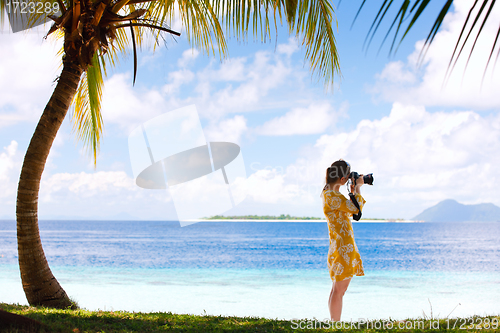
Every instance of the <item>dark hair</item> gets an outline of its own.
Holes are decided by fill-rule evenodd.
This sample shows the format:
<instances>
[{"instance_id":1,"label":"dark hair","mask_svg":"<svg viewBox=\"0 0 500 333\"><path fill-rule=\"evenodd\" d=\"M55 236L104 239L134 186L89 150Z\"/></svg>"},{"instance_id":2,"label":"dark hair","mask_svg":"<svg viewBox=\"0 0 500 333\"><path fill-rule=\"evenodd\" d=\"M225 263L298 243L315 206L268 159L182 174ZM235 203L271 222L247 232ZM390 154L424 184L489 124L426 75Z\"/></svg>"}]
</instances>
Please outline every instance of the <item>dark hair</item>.
<instances>
[{"instance_id":1,"label":"dark hair","mask_svg":"<svg viewBox=\"0 0 500 333\"><path fill-rule=\"evenodd\" d=\"M345 161L341 159L340 160L333 162L331 166L326 169L326 176L325 178L326 184L323 190L325 190L328 184L334 183L336 182L343 177L347 177L350 173L350 165Z\"/></svg>"}]
</instances>

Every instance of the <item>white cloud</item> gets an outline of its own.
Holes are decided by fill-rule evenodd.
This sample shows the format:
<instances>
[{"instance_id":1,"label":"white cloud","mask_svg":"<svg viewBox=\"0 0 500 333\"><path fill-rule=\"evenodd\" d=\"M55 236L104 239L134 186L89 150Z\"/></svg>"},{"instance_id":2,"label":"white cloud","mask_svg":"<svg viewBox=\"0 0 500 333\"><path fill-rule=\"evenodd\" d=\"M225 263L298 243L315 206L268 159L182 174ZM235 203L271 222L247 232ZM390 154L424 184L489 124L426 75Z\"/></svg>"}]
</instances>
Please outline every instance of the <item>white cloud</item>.
<instances>
[{"instance_id":1,"label":"white cloud","mask_svg":"<svg viewBox=\"0 0 500 333\"><path fill-rule=\"evenodd\" d=\"M373 172L375 179L374 186L363 186L363 193L368 202L365 208L364 217L398 217L411 218L426 208L446 198L453 198L464 203L492 202L500 206L496 192L500 182L495 167L500 164L500 116L483 116L473 111L427 112L424 107L406 106L395 103L389 115L380 119L360 121L354 130L322 135L310 148L301 151L301 157L289 165L266 167L254 163L247 172L248 176L246 187L249 203L260 207L272 205L278 208L289 207L303 215L321 216L321 203L319 194L323 185L326 166L340 158L348 160L356 171L363 173ZM44 174L40 192L40 216L55 215L98 216L104 212L108 215L123 212L136 216L158 218L162 210L167 218L176 218L168 192L139 189L132 179L122 171L91 172ZM0 155L0 184L3 201L2 211L14 210L16 185L22 156L17 150L16 143L12 141ZM217 140L221 139L234 142L246 131L246 119L238 115L215 124L207 132L207 140Z\"/></svg>"},{"instance_id":2,"label":"white cloud","mask_svg":"<svg viewBox=\"0 0 500 333\"><path fill-rule=\"evenodd\" d=\"M192 48L192 49L185 50L182 54L182 56L178 61L179 68L180 67L185 67L189 65L199 56L200 52L196 49Z\"/></svg>"},{"instance_id":3,"label":"white cloud","mask_svg":"<svg viewBox=\"0 0 500 333\"><path fill-rule=\"evenodd\" d=\"M129 74L115 74L109 79L105 81L105 87L103 92L102 109L103 117L105 124L117 124L121 127L129 131L150 119L169 110L166 106L166 100L161 92L155 89L142 89L138 87L132 87L132 83Z\"/></svg>"},{"instance_id":4,"label":"white cloud","mask_svg":"<svg viewBox=\"0 0 500 333\"><path fill-rule=\"evenodd\" d=\"M249 196L258 202L267 203L299 204L304 205L304 211L321 211L319 194L324 183L325 168L340 157L350 162L354 170L363 173L374 172L374 187L364 186L363 191L367 200L365 216L380 217L398 217L411 218L429 206L448 198L453 198L461 202L470 204L490 201L500 206L497 190L500 180L494 168L500 164L500 158L497 153L500 149L500 116L483 117L473 111L428 113L424 107L406 106L395 103L390 115L378 120L362 120L353 131L322 135L311 149L293 164L280 168L259 169L259 165L253 168L255 172L248 178L251 182Z\"/></svg>"},{"instance_id":5,"label":"white cloud","mask_svg":"<svg viewBox=\"0 0 500 333\"><path fill-rule=\"evenodd\" d=\"M245 66L247 61L247 57L237 57L228 59L221 64L219 68L214 70L210 70L202 74L204 76L210 75L210 77L205 77L211 81L244 81L248 79L248 72Z\"/></svg>"},{"instance_id":6,"label":"white cloud","mask_svg":"<svg viewBox=\"0 0 500 333\"><path fill-rule=\"evenodd\" d=\"M251 62L249 58L238 58L226 64L221 65L219 69L214 69L210 65L197 75L198 79L196 90L199 94L198 103L203 106L202 110L205 117L216 119L227 114L253 111L264 108L268 94L289 85L289 79L293 69L284 62L280 55L263 52L256 52Z\"/></svg>"},{"instance_id":7,"label":"white cloud","mask_svg":"<svg viewBox=\"0 0 500 333\"><path fill-rule=\"evenodd\" d=\"M280 91L292 84L291 75L298 75L283 59L283 54L272 54L268 52L257 52L252 56L235 58L220 64L215 61L210 61L203 69L195 70L191 67L187 68L189 61L198 56L192 49L187 49L179 62L183 67L168 73L167 83L161 87L144 87L140 85L132 86L130 74L116 74L105 81L102 106L104 119L106 124L117 124L128 131L159 114L190 104L196 104L201 117L208 119L212 127L222 126L216 124L230 114L255 111L266 107L270 104L276 105L275 99L267 96L272 92ZM282 104L291 104L289 100L284 100ZM187 98L181 97L188 91ZM293 85L297 89L297 81ZM235 131L231 136L235 137Z\"/></svg>"},{"instance_id":8,"label":"white cloud","mask_svg":"<svg viewBox=\"0 0 500 333\"><path fill-rule=\"evenodd\" d=\"M286 54L286 55L290 56L294 53L300 50L300 46L297 39L294 37L290 37L287 44L279 44L277 48L277 52L280 53Z\"/></svg>"},{"instance_id":9,"label":"white cloud","mask_svg":"<svg viewBox=\"0 0 500 333\"><path fill-rule=\"evenodd\" d=\"M426 55L422 68L417 68L417 61L424 41L416 42L415 50L408 58L406 63L398 61L388 63L382 72L378 75L376 84L372 87L372 91L386 100L393 102L395 101L407 104L433 106L466 107L478 110L496 108L500 106L498 95L500 88L500 69L498 65L493 73L494 56L488 70L481 88L481 82L491 48L497 32L500 19L500 6L495 6L482 32L466 70L465 67L474 39L471 37L445 86L443 86L445 76L452 53L466 17L472 4L470 0L456 0L454 4L454 11L446 16L443 26L436 36ZM476 32L481 24L476 25Z\"/></svg>"},{"instance_id":10,"label":"white cloud","mask_svg":"<svg viewBox=\"0 0 500 333\"><path fill-rule=\"evenodd\" d=\"M132 192L136 189L134 180L128 177L124 171L108 171L110 172L99 171L100 172L90 173L83 172L77 173L58 173L50 176L46 179L42 179L40 200L43 202L59 202L68 200L68 196L73 196L73 199L83 199L101 196L108 196L111 198L116 194L122 190L126 190Z\"/></svg>"},{"instance_id":11,"label":"white cloud","mask_svg":"<svg viewBox=\"0 0 500 333\"><path fill-rule=\"evenodd\" d=\"M162 87L162 91L166 94L178 94L182 86L191 82L195 77L193 72L187 69L180 69L180 70L168 73L168 78L171 83L167 84Z\"/></svg>"},{"instance_id":12,"label":"white cloud","mask_svg":"<svg viewBox=\"0 0 500 333\"><path fill-rule=\"evenodd\" d=\"M292 182L288 182L288 178L287 175L281 173L279 169L274 168L269 170L266 169L257 171L248 177L246 188L247 188L247 195L257 202L264 203L278 204L300 202L300 205L309 204L313 201L311 194L306 191L301 191L301 188L299 184Z\"/></svg>"},{"instance_id":13,"label":"white cloud","mask_svg":"<svg viewBox=\"0 0 500 333\"><path fill-rule=\"evenodd\" d=\"M405 64L401 61L395 61L387 64L382 72L378 76L378 80L384 80L388 81L392 83L401 84L411 84L415 83L416 79L416 73L406 68L405 69Z\"/></svg>"},{"instance_id":14,"label":"white cloud","mask_svg":"<svg viewBox=\"0 0 500 333\"><path fill-rule=\"evenodd\" d=\"M22 160L21 154L18 150L18 144L16 141L12 140L8 146L4 147L2 151L0 151L0 218L13 218L15 215L15 209L17 182L19 180L20 168Z\"/></svg>"},{"instance_id":15,"label":"white cloud","mask_svg":"<svg viewBox=\"0 0 500 333\"><path fill-rule=\"evenodd\" d=\"M277 45L277 52L260 51L245 57L231 58L221 63L212 59L204 68L194 70L193 61L199 57L200 51L192 48L185 50L178 62L179 69L167 73L167 83L161 87L137 84L133 87L130 72L114 74L105 80L102 107L105 124L117 124L122 129L129 131L143 122L162 113L187 105L195 103L198 107L201 117L215 123L230 114L246 112L289 105L293 103L285 98L275 98L284 94L292 94L290 87L299 90L301 86L301 79L306 77L302 68L293 69L289 58L299 47L295 38L290 38L287 43ZM8 33L0 35L0 58L10 60L0 65L0 126L10 126L21 121L37 121L55 86L54 79L59 73L60 58L55 55L61 46L60 42L53 45L41 38L47 27L40 27L40 32L25 34L14 34ZM154 70L154 66L149 64L153 53L147 52L140 63L149 70ZM161 52L154 55L154 61L160 63L172 55ZM37 57L31 57L36 52Z\"/></svg>"},{"instance_id":16,"label":"white cloud","mask_svg":"<svg viewBox=\"0 0 500 333\"><path fill-rule=\"evenodd\" d=\"M255 129L255 132L262 135L276 136L291 135L316 134L322 133L332 125L336 118L336 114L328 101L322 103L313 103L307 108L295 108L288 112L284 115L270 120Z\"/></svg>"},{"instance_id":17,"label":"white cloud","mask_svg":"<svg viewBox=\"0 0 500 333\"><path fill-rule=\"evenodd\" d=\"M46 167L41 179L39 197L39 215L41 219L61 216L76 217L103 218L124 213L143 218L172 220L176 219L175 210L168 191L162 190L154 191L142 189L135 185L135 180L131 178L123 171L78 172L74 173L63 172L51 174L49 168ZM9 145L4 147L0 152L0 218L14 218L15 211L17 186L23 158L23 151L19 151L17 142L13 140Z\"/></svg>"},{"instance_id":18,"label":"white cloud","mask_svg":"<svg viewBox=\"0 0 500 333\"><path fill-rule=\"evenodd\" d=\"M144 190L135 185L135 180L131 178L123 171L98 171L100 172L59 173L43 176L40 187L40 204L39 209L41 218L48 216L77 216L95 218L105 218L114 214L126 213L142 218L156 218L175 219L175 213L172 217L172 207L171 198L166 190ZM161 217L161 212L169 212L165 214Z\"/></svg>"},{"instance_id":19,"label":"white cloud","mask_svg":"<svg viewBox=\"0 0 500 333\"><path fill-rule=\"evenodd\" d=\"M9 172L13 169L16 162L14 159L17 151L18 145L17 141L12 140L8 147L3 147L5 151L0 154L0 182L1 180L3 185L9 178ZM1 191L3 195L5 195L4 191Z\"/></svg>"},{"instance_id":20,"label":"white cloud","mask_svg":"<svg viewBox=\"0 0 500 333\"><path fill-rule=\"evenodd\" d=\"M246 132L248 128L247 129L246 121L245 117L241 115L235 115L233 118L225 119L217 123L207 126L204 130L205 136L208 141L220 141L231 142L235 143L240 144L242 134Z\"/></svg>"},{"instance_id":21,"label":"white cloud","mask_svg":"<svg viewBox=\"0 0 500 333\"><path fill-rule=\"evenodd\" d=\"M321 209L319 205L319 195L324 177L324 171L319 161L320 156L315 156L311 158L305 157L298 158L294 163L287 165L264 166L257 162L252 163L247 171L249 174L246 184L247 195L250 200L260 204L272 204L281 207L288 205L300 209L303 215L306 211L312 216L316 216L321 215Z\"/></svg>"},{"instance_id":22,"label":"white cloud","mask_svg":"<svg viewBox=\"0 0 500 333\"><path fill-rule=\"evenodd\" d=\"M59 68L61 61L57 54L62 46L62 41L53 42L53 38L43 39L43 25L27 32L11 33L0 33L0 57L1 61L0 66L0 127L10 126L20 122L37 122L55 87L54 80L63 68Z\"/></svg>"}]
</instances>

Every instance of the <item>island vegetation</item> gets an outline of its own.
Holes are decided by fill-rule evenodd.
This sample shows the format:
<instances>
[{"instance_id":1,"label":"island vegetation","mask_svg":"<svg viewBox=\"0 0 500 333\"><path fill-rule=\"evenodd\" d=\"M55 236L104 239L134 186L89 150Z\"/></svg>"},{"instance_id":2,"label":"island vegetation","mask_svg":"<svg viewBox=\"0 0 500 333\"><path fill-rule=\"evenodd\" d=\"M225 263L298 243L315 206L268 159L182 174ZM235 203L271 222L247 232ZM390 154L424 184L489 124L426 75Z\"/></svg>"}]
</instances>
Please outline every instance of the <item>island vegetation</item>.
<instances>
[{"instance_id":1,"label":"island vegetation","mask_svg":"<svg viewBox=\"0 0 500 333\"><path fill-rule=\"evenodd\" d=\"M318 221L325 220L325 217L302 217L292 216L288 214L282 214L278 216L268 215L249 215L229 216L217 215L209 217L201 218L204 220L297 220L301 221L306 220L314 220ZM370 221L406 221L400 218L395 219L373 218L361 218L361 220Z\"/></svg>"},{"instance_id":2,"label":"island vegetation","mask_svg":"<svg viewBox=\"0 0 500 333\"><path fill-rule=\"evenodd\" d=\"M321 220L325 218L317 217L301 217L291 216L288 214L282 214L278 216L266 215L249 215L233 216L229 216L217 215L202 219L211 220Z\"/></svg>"}]
</instances>

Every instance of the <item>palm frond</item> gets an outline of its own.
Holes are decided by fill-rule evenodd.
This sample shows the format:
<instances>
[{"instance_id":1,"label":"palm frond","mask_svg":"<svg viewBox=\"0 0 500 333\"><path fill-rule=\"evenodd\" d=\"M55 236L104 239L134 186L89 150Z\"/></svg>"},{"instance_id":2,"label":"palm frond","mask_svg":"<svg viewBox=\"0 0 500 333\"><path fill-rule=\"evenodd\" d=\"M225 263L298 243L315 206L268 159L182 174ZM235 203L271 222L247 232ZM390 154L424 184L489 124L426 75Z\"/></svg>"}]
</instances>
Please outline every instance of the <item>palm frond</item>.
<instances>
[{"instance_id":1,"label":"palm frond","mask_svg":"<svg viewBox=\"0 0 500 333\"><path fill-rule=\"evenodd\" d=\"M497 32L493 46L487 61L486 67L487 69L489 65L497 42L500 36L500 26ZM496 62L498 59L498 55L500 55L500 48L495 59L495 64L493 68L493 73L496 63ZM481 83L482 82L481 84L483 84L486 72L486 69L485 72L484 71Z\"/></svg>"},{"instance_id":2,"label":"palm frond","mask_svg":"<svg viewBox=\"0 0 500 333\"><path fill-rule=\"evenodd\" d=\"M144 16L144 20L151 22L155 25L163 27L171 25L175 19L175 13L178 12L188 40L192 45L208 55L215 54L215 48L216 46L221 59L227 56L227 49L226 40L218 19L210 0L199 1L195 0L181 0L177 1L169 0L157 0L149 2L146 8L148 11ZM154 28L152 31L156 40L162 31Z\"/></svg>"},{"instance_id":3,"label":"palm frond","mask_svg":"<svg viewBox=\"0 0 500 333\"><path fill-rule=\"evenodd\" d=\"M57 52L56 57L61 60L60 61L58 67L58 69L62 69L63 65L62 58L63 60L64 52L64 45L61 45L61 47ZM54 41L59 40L64 38L64 33L62 30L58 29L55 33L51 35L51 37Z\"/></svg>"},{"instance_id":4,"label":"palm frond","mask_svg":"<svg viewBox=\"0 0 500 333\"><path fill-rule=\"evenodd\" d=\"M474 4L473 5L470 9L467 16L464 24L460 33L459 38L457 42L453 51L452 56L449 62L447 71L445 77L448 73L448 69L449 70L452 62L454 58L459 45L459 41L460 41L462 37L466 27L468 23L472 13L479 0L475 0ZM465 44L464 44L460 50L459 52L461 53Z\"/></svg>"},{"instance_id":5,"label":"palm frond","mask_svg":"<svg viewBox=\"0 0 500 333\"><path fill-rule=\"evenodd\" d=\"M252 23L253 36L257 36L260 30L261 35L260 38L263 42L270 36L269 13L270 8L274 10L275 8L274 4L269 1L249 0L245 1L215 0L213 2L213 6L218 18L220 18L225 25L226 33L229 34L234 34L238 40L247 38L249 24Z\"/></svg>"},{"instance_id":6,"label":"palm frond","mask_svg":"<svg viewBox=\"0 0 500 333\"><path fill-rule=\"evenodd\" d=\"M447 1L441 10L428 35L419 56L417 63L421 64L424 58L427 51L434 39L439 29L443 22L445 17L449 10L452 4L453 0L447 0ZM418 18L418 16L412 19L412 25L408 27L405 33L402 38L404 38L410 29L413 25L413 24Z\"/></svg>"},{"instance_id":7,"label":"palm frond","mask_svg":"<svg viewBox=\"0 0 500 333\"><path fill-rule=\"evenodd\" d=\"M368 48L370 44L386 14L393 2L393 0L384 0L384 1L375 18L369 30L366 38L365 39L363 46L365 47L367 41L369 37L371 33L371 36L366 47L367 48ZM402 9L401 8L395 19L395 21L402 11ZM392 25L391 28L392 30Z\"/></svg>"},{"instance_id":8,"label":"palm frond","mask_svg":"<svg viewBox=\"0 0 500 333\"><path fill-rule=\"evenodd\" d=\"M4 0L0 1L0 29L3 29L3 26L5 21L6 7L6 1L2 1Z\"/></svg>"},{"instance_id":9,"label":"palm frond","mask_svg":"<svg viewBox=\"0 0 500 333\"><path fill-rule=\"evenodd\" d=\"M333 84L335 74L340 75L339 57L333 27L338 25L331 2L327 0L249 0L245 1L213 0L213 6L216 13L225 25L227 33L234 33L238 39L245 38L250 23L252 23L254 36L260 35L262 41L266 41L271 35L270 15L273 15L274 23L274 28L277 32L279 18L281 25L285 19L290 33L297 37L305 48L305 56L308 61L313 74L322 76L326 86Z\"/></svg>"},{"instance_id":10,"label":"palm frond","mask_svg":"<svg viewBox=\"0 0 500 333\"><path fill-rule=\"evenodd\" d=\"M73 123L73 129L76 131L78 139L82 140L85 148L93 157L95 167L100 144L100 140L103 130L103 124L101 112L101 101L103 81L102 69L104 66L102 57L96 53L92 60L92 66L89 66L86 72L81 80L76 94L74 100L74 110L71 119Z\"/></svg>"},{"instance_id":11,"label":"palm frond","mask_svg":"<svg viewBox=\"0 0 500 333\"><path fill-rule=\"evenodd\" d=\"M445 76L445 81L448 76L453 70L465 46L470 38L475 38L467 60L466 67L475 49L476 44L491 13L496 3L496 0L482 0L482 3L476 14L473 15L476 6L480 0L470 0L471 6L462 28L451 57L449 63ZM418 20L431 0L404 0L385 37L382 43L382 45L395 25L396 29L389 54L398 50L393 48L400 32L403 27L403 23L407 18L411 18L402 35L399 39L398 47ZM418 64L422 63L427 51L432 43L443 22L446 15L450 10L454 0L446 0L438 14L432 26L419 55ZM366 40L371 41L390 6L393 4L393 0L384 0L367 34ZM500 28L493 42L491 50L484 72L486 73L500 36ZM357 14L353 21L353 25L358 15L367 0L363 0ZM473 33L473 29L481 22L479 29ZM497 53L500 54L500 47Z\"/></svg>"},{"instance_id":12,"label":"palm frond","mask_svg":"<svg viewBox=\"0 0 500 333\"><path fill-rule=\"evenodd\" d=\"M366 2L366 0L363 0L363 1L360 6L360 7L357 12L355 16L351 25L351 30L353 26L361 11ZM340 0L338 6L340 6L340 2L341 2Z\"/></svg>"},{"instance_id":13,"label":"palm frond","mask_svg":"<svg viewBox=\"0 0 500 333\"><path fill-rule=\"evenodd\" d=\"M136 39L134 30L134 26L132 26L132 21L130 21L130 27L131 37L133 48L134 65L133 74L133 85L135 85L136 78L137 72L137 56Z\"/></svg>"},{"instance_id":14,"label":"palm frond","mask_svg":"<svg viewBox=\"0 0 500 333\"><path fill-rule=\"evenodd\" d=\"M467 60L466 65L464 70L466 69L470 60L472 54L476 45L478 39L490 15L496 1L497 0L492 0L487 12L486 13L482 23L477 34L474 42L471 49L469 56ZM493 46L492 52L494 48L497 41L498 35L498 33ZM480 15L479 13L477 17L481 16ZM466 40L463 42L466 43Z\"/></svg>"},{"instance_id":15,"label":"palm frond","mask_svg":"<svg viewBox=\"0 0 500 333\"><path fill-rule=\"evenodd\" d=\"M302 34L302 43L306 48L306 57L310 62L311 70L321 75L324 79L325 84L333 84L334 77L335 73L341 75L340 70L339 56L332 26L333 21L338 29L338 27L333 8L329 2L325 0L311 0L307 1L300 1L298 11L297 19L295 24L291 23L292 29L295 25L295 32L298 38Z\"/></svg>"},{"instance_id":16,"label":"palm frond","mask_svg":"<svg viewBox=\"0 0 500 333\"><path fill-rule=\"evenodd\" d=\"M122 29L116 29L114 32L114 37L112 47L108 48L108 52L106 54L107 57L112 66L116 66L117 63L119 63L119 54L126 54L127 46L129 45L127 36L126 32Z\"/></svg>"},{"instance_id":17,"label":"palm frond","mask_svg":"<svg viewBox=\"0 0 500 333\"><path fill-rule=\"evenodd\" d=\"M132 30L134 30L135 40L136 45L137 45L140 49L144 41L144 36L143 29L139 28L141 27L134 26L133 25ZM129 11L130 13L135 12L137 7L132 4L130 4L128 5ZM129 21L132 23L137 23L138 21L133 19Z\"/></svg>"}]
</instances>

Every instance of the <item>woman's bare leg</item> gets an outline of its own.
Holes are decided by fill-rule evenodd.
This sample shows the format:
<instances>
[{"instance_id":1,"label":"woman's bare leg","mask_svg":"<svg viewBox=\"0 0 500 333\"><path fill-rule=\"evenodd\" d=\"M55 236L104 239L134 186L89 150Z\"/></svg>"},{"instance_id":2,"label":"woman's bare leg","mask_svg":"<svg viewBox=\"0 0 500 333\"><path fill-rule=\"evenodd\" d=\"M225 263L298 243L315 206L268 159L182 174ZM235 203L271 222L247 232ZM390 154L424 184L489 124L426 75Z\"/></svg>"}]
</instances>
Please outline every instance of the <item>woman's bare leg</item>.
<instances>
[{"instance_id":1,"label":"woman's bare leg","mask_svg":"<svg viewBox=\"0 0 500 333\"><path fill-rule=\"evenodd\" d=\"M335 321L340 321L342 309L342 300L345 293L351 280L351 278L341 281L333 282L332 288L329 299L329 308L331 319Z\"/></svg>"}]
</instances>

